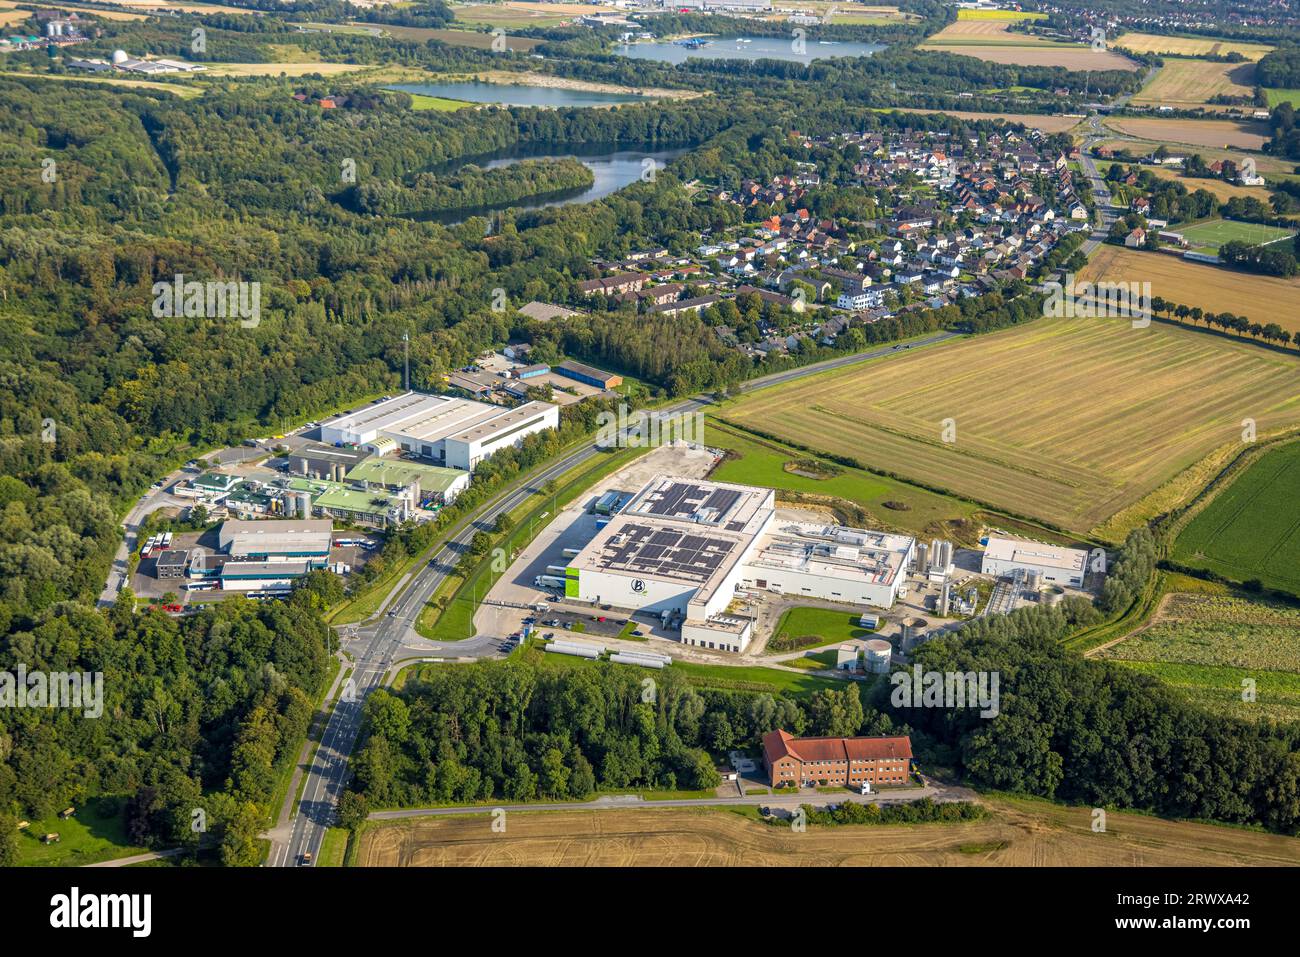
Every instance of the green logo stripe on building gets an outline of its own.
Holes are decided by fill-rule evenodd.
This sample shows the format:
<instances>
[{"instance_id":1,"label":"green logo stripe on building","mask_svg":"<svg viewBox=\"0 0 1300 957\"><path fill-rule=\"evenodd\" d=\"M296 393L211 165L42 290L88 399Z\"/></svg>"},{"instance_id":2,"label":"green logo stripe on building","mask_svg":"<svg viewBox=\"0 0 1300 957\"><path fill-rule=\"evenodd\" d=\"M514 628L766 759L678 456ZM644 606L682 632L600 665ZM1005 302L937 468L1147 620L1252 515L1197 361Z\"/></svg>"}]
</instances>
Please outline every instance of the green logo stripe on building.
<instances>
[{"instance_id":1,"label":"green logo stripe on building","mask_svg":"<svg viewBox=\"0 0 1300 957\"><path fill-rule=\"evenodd\" d=\"M579 584L579 569L572 567L566 567L565 578L565 598L576 598L580 597Z\"/></svg>"}]
</instances>

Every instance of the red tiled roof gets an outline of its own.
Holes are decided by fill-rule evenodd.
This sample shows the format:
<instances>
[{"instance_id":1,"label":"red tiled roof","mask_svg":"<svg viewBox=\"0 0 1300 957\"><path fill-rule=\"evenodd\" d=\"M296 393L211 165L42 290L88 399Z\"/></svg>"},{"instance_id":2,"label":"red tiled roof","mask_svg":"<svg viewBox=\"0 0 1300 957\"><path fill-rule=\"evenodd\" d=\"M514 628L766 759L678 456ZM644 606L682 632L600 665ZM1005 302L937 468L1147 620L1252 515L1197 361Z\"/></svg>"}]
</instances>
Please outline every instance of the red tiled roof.
<instances>
[{"instance_id":1,"label":"red tiled roof","mask_svg":"<svg viewBox=\"0 0 1300 957\"><path fill-rule=\"evenodd\" d=\"M787 755L802 762L836 760L892 760L912 757L910 738L906 736L877 736L846 738L834 737L795 738L781 729L764 735L763 742L765 756L769 763Z\"/></svg>"}]
</instances>

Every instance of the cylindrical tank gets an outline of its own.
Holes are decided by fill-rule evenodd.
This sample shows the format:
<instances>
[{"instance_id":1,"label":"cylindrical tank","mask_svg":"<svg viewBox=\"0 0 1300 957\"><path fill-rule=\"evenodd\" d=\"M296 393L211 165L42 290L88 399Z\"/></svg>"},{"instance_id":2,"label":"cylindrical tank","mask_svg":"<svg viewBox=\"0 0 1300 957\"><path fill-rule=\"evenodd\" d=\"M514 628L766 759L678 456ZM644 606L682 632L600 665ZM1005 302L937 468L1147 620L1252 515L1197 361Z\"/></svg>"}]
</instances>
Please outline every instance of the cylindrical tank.
<instances>
[{"instance_id":1,"label":"cylindrical tank","mask_svg":"<svg viewBox=\"0 0 1300 957\"><path fill-rule=\"evenodd\" d=\"M128 55L124 50L118 49L113 52L112 57L112 62L119 65L129 59Z\"/></svg>"},{"instance_id":2,"label":"cylindrical tank","mask_svg":"<svg viewBox=\"0 0 1300 957\"><path fill-rule=\"evenodd\" d=\"M1040 590L1041 582L1041 573L1031 569L1027 574L1027 578L1026 585L1029 590L1034 591Z\"/></svg>"},{"instance_id":3,"label":"cylindrical tank","mask_svg":"<svg viewBox=\"0 0 1300 957\"><path fill-rule=\"evenodd\" d=\"M1042 592L1042 599L1044 603L1050 606L1059 604L1065 596L1064 589L1058 586L1050 586Z\"/></svg>"},{"instance_id":4,"label":"cylindrical tank","mask_svg":"<svg viewBox=\"0 0 1300 957\"><path fill-rule=\"evenodd\" d=\"M885 674L889 671L892 654L892 647L890 643L882 639L870 639L865 644L865 663L867 672L874 674Z\"/></svg>"},{"instance_id":5,"label":"cylindrical tank","mask_svg":"<svg viewBox=\"0 0 1300 957\"><path fill-rule=\"evenodd\" d=\"M310 492L301 491L294 493L297 503L297 514L301 517L306 518L310 518L312 513L312 504Z\"/></svg>"},{"instance_id":6,"label":"cylindrical tank","mask_svg":"<svg viewBox=\"0 0 1300 957\"><path fill-rule=\"evenodd\" d=\"M916 545L915 554L915 566L918 573L925 574L928 569L928 544L921 542Z\"/></svg>"},{"instance_id":7,"label":"cylindrical tank","mask_svg":"<svg viewBox=\"0 0 1300 957\"><path fill-rule=\"evenodd\" d=\"M904 651L908 650L920 640L928 626L928 620L917 617L907 617L900 622L901 629L900 636L900 648Z\"/></svg>"}]
</instances>

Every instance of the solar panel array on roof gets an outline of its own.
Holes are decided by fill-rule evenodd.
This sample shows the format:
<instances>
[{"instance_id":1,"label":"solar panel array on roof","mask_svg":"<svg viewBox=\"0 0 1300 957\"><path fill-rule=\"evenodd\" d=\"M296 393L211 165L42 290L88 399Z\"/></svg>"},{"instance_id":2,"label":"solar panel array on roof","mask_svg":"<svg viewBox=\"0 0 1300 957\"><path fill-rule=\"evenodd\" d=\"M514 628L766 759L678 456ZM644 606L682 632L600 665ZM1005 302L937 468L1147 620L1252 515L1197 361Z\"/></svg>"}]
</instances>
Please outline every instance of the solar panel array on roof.
<instances>
[{"instance_id":1,"label":"solar panel array on roof","mask_svg":"<svg viewBox=\"0 0 1300 957\"><path fill-rule=\"evenodd\" d=\"M668 518L688 519L705 524L718 524L745 494L738 490L706 486L685 482L672 482L655 496L651 496L641 511L646 513Z\"/></svg>"},{"instance_id":2,"label":"solar panel array on roof","mask_svg":"<svg viewBox=\"0 0 1300 957\"><path fill-rule=\"evenodd\" d=\"M655 528L630 522L606 544L602 567L691 582L705 582L733 550L736 543L671 529Z\"/></svg>"}]
</instances>

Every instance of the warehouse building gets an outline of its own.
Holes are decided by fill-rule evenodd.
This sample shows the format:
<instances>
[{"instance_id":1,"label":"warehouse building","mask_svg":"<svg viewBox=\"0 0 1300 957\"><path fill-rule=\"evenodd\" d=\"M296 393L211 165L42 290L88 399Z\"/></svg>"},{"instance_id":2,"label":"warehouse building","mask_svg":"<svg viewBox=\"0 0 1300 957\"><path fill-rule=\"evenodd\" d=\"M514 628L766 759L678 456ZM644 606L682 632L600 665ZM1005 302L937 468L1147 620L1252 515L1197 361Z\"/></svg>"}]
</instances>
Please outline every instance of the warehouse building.
<instances>
[{"instance_id":1,"label":"warehouse building","mask_svg":"<svg viewBox=\"0 0 1300 957\"><path fill-rule=\"evenodd\" d=\"M386 438L395 447L430 460L433 464L469 471L496 451L519 444L525 436L559 426L559 407L550 403L531 402L509 409L461 398L408 392L404 394L375 402L358 411L344 414L327 420L321 426L322 442L344 446L368 446L378 449Z\"/></svg>"},{"instance_id":2,"label":"warehouse building","mask_svg":"<svg viewBox=\"0 0 1300 957\"><path fill-rule=\"evenodd\" d=\"M292 588L295 579L307 574L311 569L311 563L304 561L272 561L264 562L242 561L227 561L220 568L218 575L222 591L244 591L283 592Z\"/></svg>"},{"instance_id":3,"label":"warehouse building","mask_svg":"<svg viewBox=\"0 0 1300 957\"><path fill-rule=\"evenodd\" d=\"M1041 582L1082 588L1087 567L1088 552L1039 542L998 537L989 537L980 567L983 574L998 577L1013 577L1017 571L1037 575Z\"/></svg>"},{"instance_id":4,"label":"warehouse building","mask_svg":"<svg viewBox=\"0 0 1300 957\"><path fill-rule=\"evenodd\" d=\"M857 529L795 523L777 524L774 493L771 489L659 475L651 480L622 507L565 568L565 597L661 615L666 622L680 622L683 644L742 653L752 636L753 620L727 611L740 590L750 589L887 607L894 602L915 542L908 537Z\"/></svg>"},{"instance_id":5,"label":"warehouse building","mask_svg":"<svg viewBox=\"0 0 1300 957\"><path fill-rule=\"evenodd\" d=\"M847 527L792 522L776 525L755 545L742 570L741 586L786 595L815 597L850 603L890 608L896 600L914 551L915 540L907 536Z\"/></svg>"},{"instance_id":6,"label":"warehouse building","mask_svg":"<svg viewBox=\"0 0 1300 957\"><path fill-rule=\"evenodd\" d=\"M312 567L324 567L328 562L331 544L332 522L327 519L275 519L250 521L228 520L222 523L218 536L219 548L230 557L227 564L246 562L303 562Z\"/></svg>"},{"instance_id":7,"label":"warehouse building","mask_svg":"<svg viewBox=\"0 0 1300 957\"><path fill-rule=\"evenodd\" d=\"M569 360L565 360L554 366L554 372L562 376L590 385L604 389L612 389L623 383L623 376L603 371L587 365Z\"/></svg>"},{"instance_id":8,"label":"warehouse building","mask_svg":"<svg viewBox=\"0 0 1300 957\"><path fill-rule=\"evenodd\" d=\"M812 737L796 738L781 729L763 735L763 763L769 774L770 787L842 786L860 790L863 784L893 786L907 785L910 777L912 752L909 736Z\"/></svg>"}]
</instances>

